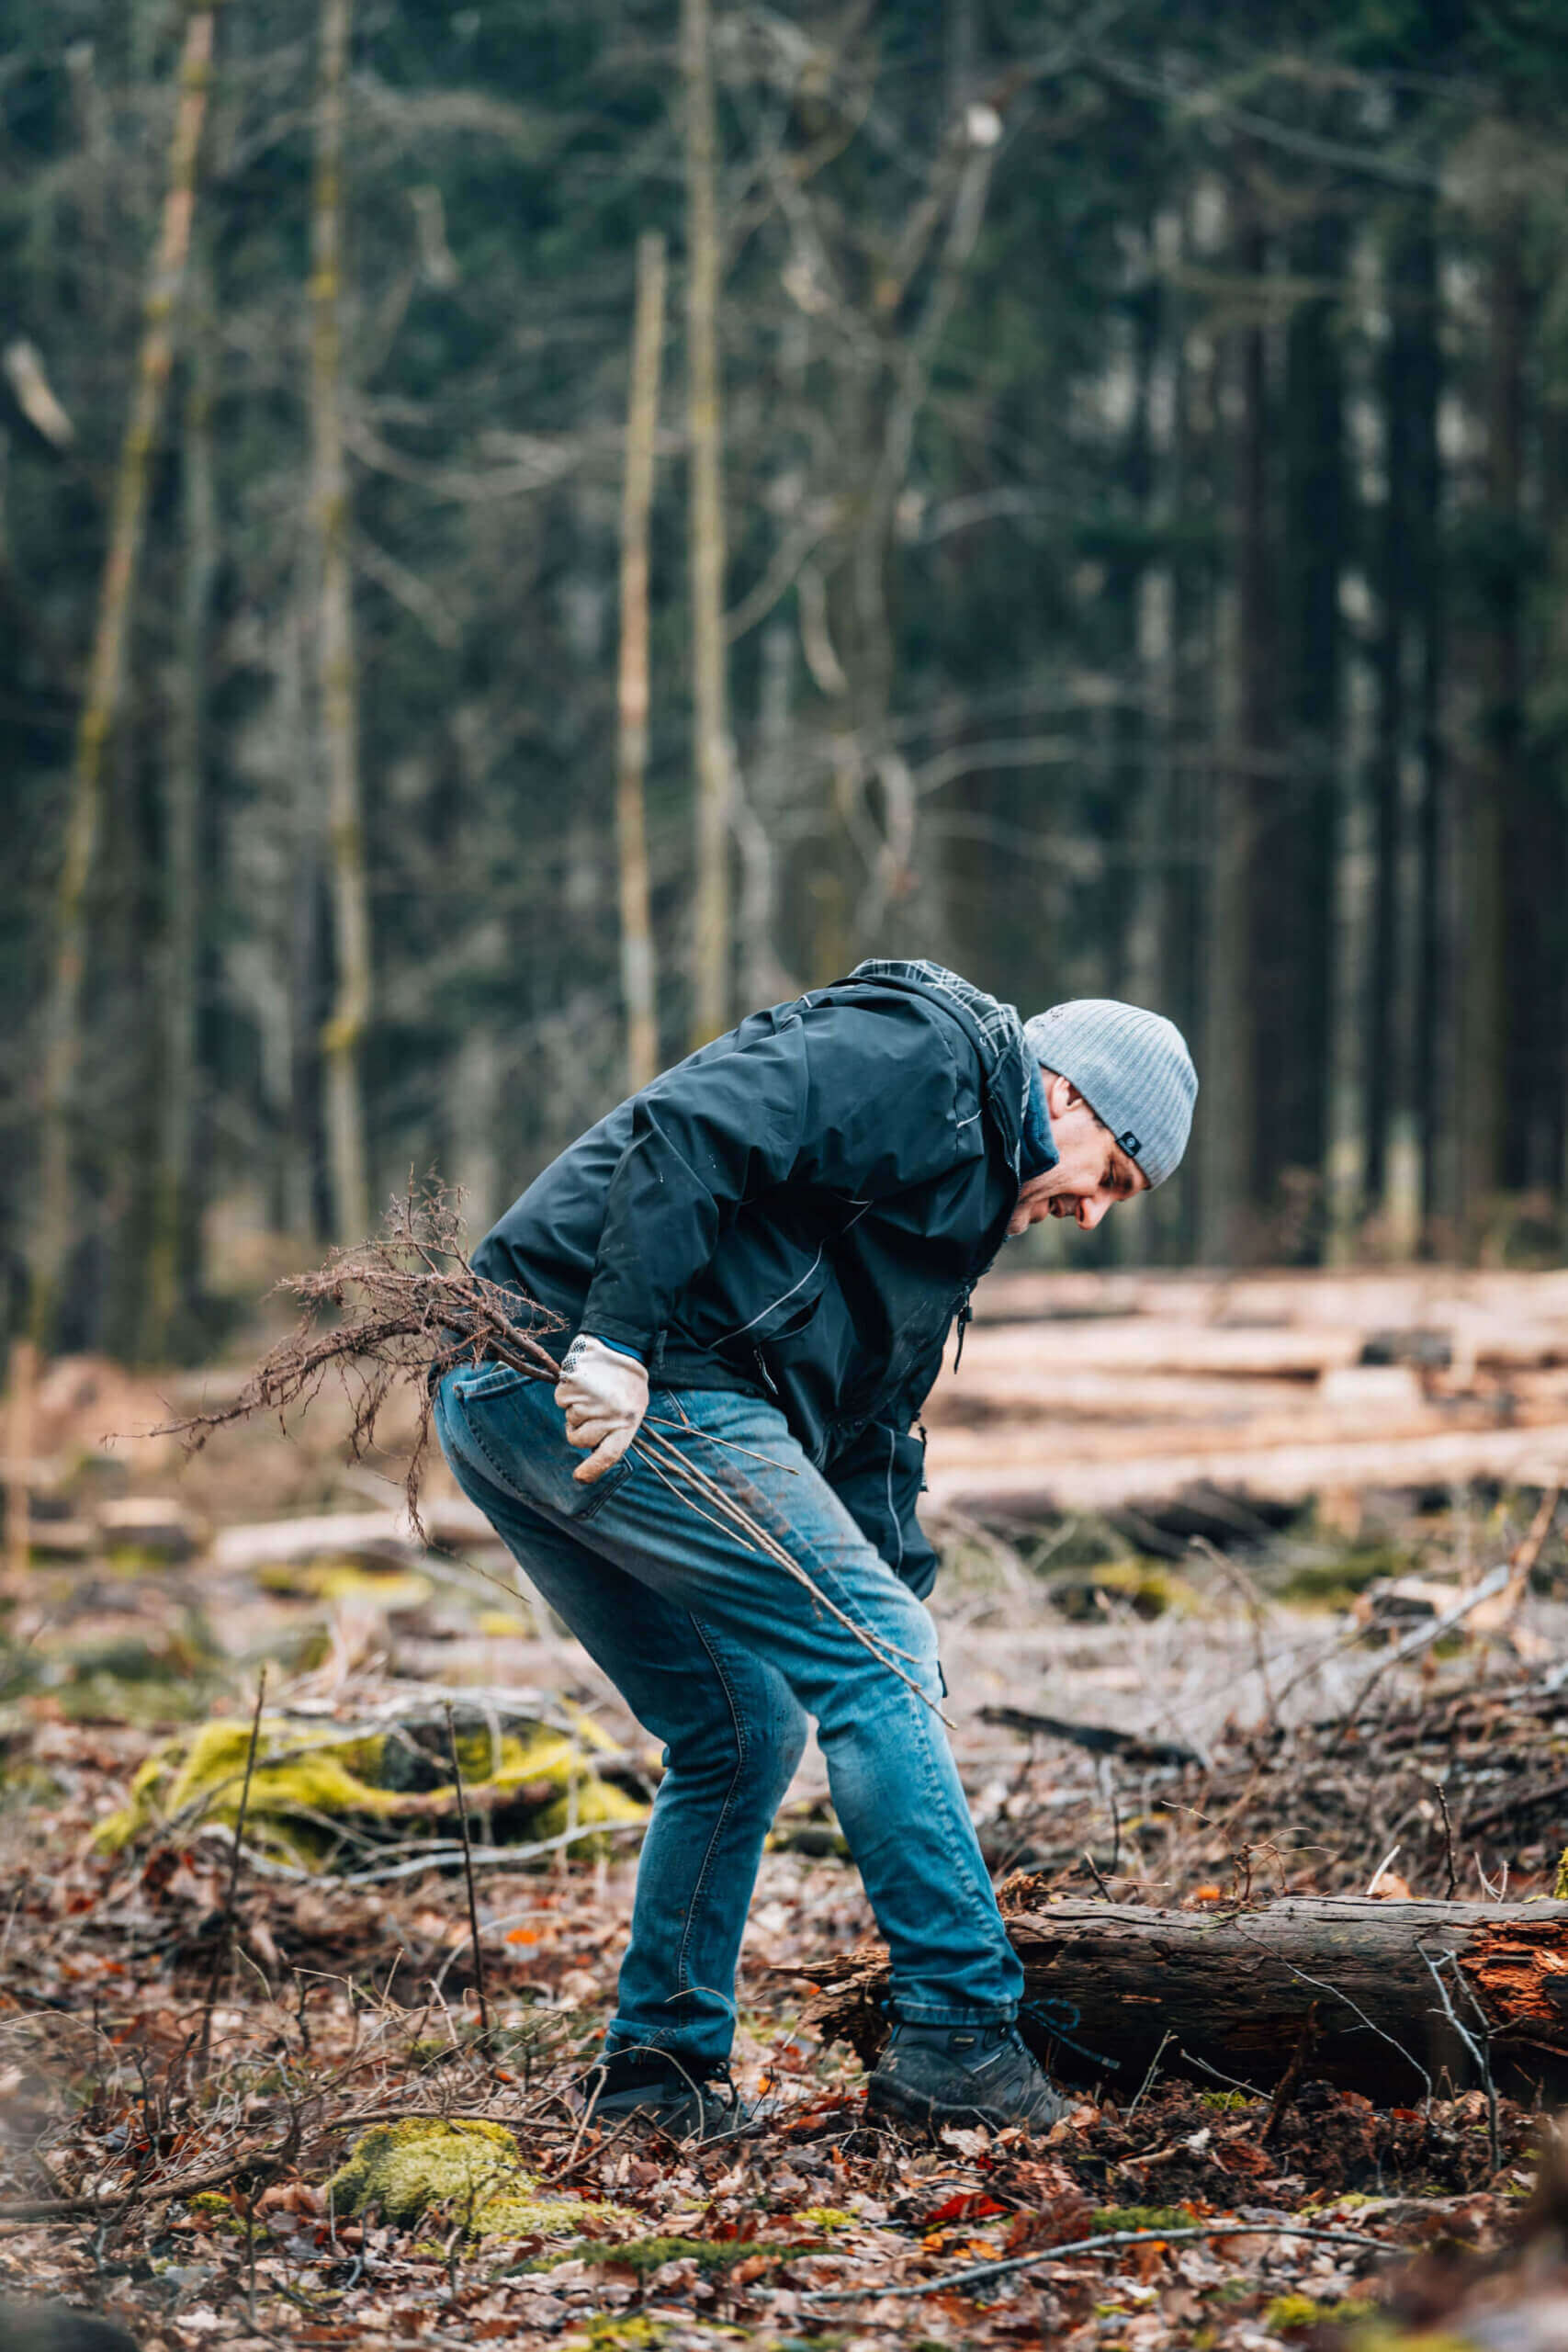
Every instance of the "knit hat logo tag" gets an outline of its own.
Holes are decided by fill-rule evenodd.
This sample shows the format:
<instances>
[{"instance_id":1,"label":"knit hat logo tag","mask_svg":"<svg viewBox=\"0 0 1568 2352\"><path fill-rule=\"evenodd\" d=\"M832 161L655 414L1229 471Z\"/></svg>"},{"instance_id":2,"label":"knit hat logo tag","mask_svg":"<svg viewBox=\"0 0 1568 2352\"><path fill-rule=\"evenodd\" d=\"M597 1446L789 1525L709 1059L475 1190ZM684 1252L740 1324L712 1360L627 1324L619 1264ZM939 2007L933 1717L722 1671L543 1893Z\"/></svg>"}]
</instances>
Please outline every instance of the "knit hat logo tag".
<instances>
[{"instance_id":1,"label":"knit hat logo tag","mask_svg":"<svg viewBox=\"0 0 1568 2352\"><path fill-rule=\"evenodd\" d=\"M1142 1148L1138 1136L1133 1130L1127 1129L1117 1137L1118 1146L1136 1157Z\"/></svg>"}]
</instances>

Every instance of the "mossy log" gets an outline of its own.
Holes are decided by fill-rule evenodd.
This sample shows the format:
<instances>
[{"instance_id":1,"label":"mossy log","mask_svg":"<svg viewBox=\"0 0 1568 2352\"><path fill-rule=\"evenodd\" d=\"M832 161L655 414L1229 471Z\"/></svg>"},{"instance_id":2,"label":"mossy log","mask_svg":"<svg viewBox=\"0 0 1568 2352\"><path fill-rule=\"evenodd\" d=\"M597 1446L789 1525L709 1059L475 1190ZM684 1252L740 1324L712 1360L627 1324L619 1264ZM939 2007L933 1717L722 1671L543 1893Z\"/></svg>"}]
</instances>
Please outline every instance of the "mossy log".
<instances>
[{"instance_id":1,"label":"mossy log","mask_svg":"<svg viewBox=\"0 0 1568 2352\"><path fill-rule=\"evenodd\" d=\"M1568 2098L1568 1902L1494 1905L1352 1898L1291 1898L1251 1910L1168 1911L1048 1898L1043 1882L1021 1874L999 1891L1009 1934L1026 1972L1024 2036L1055 2074L1132 2097L1158 2053L1162 2070L1212 2083L1215 2075L1268 2090L1290 2070L1358 2091L1380 2104L1404 2104L1482 2084L1488 2058L1496 2086L1524 2098ZM865 1944L809 1969L820 1989L807 2014L827 2038L846 2040L869 2064L886 2039L886 1951Z\"/></svg>"},{"instance_id":2,"label":"mossy log","mask_svg":"<svg viewBox=\"0 0 1568 2352\"><path fill-rule=\"evenodd\" d=\"M445 1717L412 1718L357 1733L282 1715L263 1718L245 1811L245 1841L292 1863L325 1867L351 1850L457 1829L457 1806ZM500 1718L458 1709L453 1718L465 1804L497 1845L544 1841L577 1826L640 1821L647 1807L606 1775L616 1769L619 1752L587 1715L573 1714L568 1728L529 1717ZM113 1851L147 1830L191 1834L206 1821L235 1827L245 1785L250 1724L225 1718L160 1747L133 1776L128 1805L98 1826L96 1841Z\"/></svg>"}]
</instances>

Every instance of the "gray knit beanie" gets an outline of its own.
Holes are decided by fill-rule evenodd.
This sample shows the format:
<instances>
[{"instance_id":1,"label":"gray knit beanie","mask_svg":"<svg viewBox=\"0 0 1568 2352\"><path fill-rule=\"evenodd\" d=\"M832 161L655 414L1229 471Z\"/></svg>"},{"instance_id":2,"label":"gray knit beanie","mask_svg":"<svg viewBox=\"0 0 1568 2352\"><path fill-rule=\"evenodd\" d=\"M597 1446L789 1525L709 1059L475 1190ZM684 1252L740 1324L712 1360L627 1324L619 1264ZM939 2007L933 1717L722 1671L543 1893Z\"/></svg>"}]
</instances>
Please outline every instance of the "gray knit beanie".
<instances>
[{"instance_id":1,"label":"gray knit beanie","mask_svg":"<svg viewBox=\"0 0 1568 2352\"><path fill-rule=\"evenodd\" d=\"M1069 1080L1155 1187L1179 1166L1188 1141L1199 1080L1185 1041L1174 1023L1159 1014L1113 1000L1080 999L1065 1001L1032 1017L1024 1025L1025 1040L1035 1060Z\"/></svg>"}]
</instances>

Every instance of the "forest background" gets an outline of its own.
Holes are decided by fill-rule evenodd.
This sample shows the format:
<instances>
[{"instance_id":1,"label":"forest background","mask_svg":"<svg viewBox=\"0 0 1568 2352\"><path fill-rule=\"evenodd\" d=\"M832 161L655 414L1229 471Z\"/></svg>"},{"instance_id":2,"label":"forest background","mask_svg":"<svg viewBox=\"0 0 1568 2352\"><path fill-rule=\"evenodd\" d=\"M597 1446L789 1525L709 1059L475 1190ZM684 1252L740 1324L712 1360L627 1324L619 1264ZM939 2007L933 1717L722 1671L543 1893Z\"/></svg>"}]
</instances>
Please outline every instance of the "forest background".
<instances>
[{"instance_id":1,"label":"forest background","mask_svg":"<svg viewBox=\"0 0 1568 2352\"><path fill-rule=\"evenodd\" d=\"M1077 992L1155 1003L1188 1031L1204 1084L1184 1179L1076 1249L1077 1262L1318 1263L1434 1256L1530 1263L1561 1255L1568 1122L1568 60L1553 0L806 0L780 8L687 0L0 1L0 1239L9 1329L146 1360L202 1355L267 1275L360 1234L412 1169L464 1185L474 1231L635 1078L737 1016L883 953L940 956L1028 1010Z\"/></svg>"}]
</instances>

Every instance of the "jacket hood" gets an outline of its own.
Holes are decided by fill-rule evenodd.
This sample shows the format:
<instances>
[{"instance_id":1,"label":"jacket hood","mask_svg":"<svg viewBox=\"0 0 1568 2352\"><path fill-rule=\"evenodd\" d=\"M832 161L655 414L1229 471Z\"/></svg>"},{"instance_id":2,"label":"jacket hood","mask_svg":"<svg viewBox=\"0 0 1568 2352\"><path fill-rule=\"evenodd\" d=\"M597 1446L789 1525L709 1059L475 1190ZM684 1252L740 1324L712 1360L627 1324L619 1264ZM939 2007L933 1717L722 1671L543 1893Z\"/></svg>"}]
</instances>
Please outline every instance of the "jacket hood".
<instances>
[{"instance_id":1,"label":"jacket hood","mask_svg":"<svg viewBox=\"0 0 1568 2352\"><path fill-rule=\"evenodd\" d=\"M982 990L953 971L931 960L866 959L848 976L852 982L872 982L910 989L934 999L947 1013L957 1018L972 1039L987 1074L988 1098L1016 1169L1032 1080L1032 1060L1018 1009Z\"/></svg>"}]
</instances>

